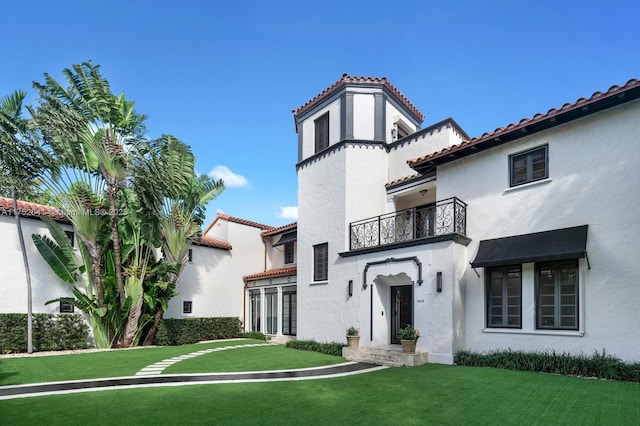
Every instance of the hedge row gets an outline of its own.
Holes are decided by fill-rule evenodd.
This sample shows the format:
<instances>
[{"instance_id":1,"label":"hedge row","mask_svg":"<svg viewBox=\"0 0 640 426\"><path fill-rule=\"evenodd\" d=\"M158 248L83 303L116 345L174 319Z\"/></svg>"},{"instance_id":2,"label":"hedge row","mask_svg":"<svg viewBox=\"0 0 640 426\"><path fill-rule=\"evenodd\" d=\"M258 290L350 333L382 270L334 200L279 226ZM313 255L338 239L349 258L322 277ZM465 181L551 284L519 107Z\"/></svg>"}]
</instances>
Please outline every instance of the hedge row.
<instances>
[{"instance_id":1,"label":"hedge row","mask_svg":"<svg viewBox=\"0 0 640 426\"><path fill-rule=\"evenodd\" d=\"M171 318L163 319L160 323L155 337L154 344L164 346L171 346L196 343L201 341L239 337L241 329L241 322L239 318L225 317L218 318Z\"/></svg>"},{"instance_id":2,"label":"hedge row","mask_svg":"<svg viewBox=\"0 0 640 426\"><path fill-rule=\"evenodd\" d=\"M88 348L89 339L89 329L81 314L33 314L33 351L50 351ZM0 314L0 353L12 353L27 352L27 314Z\"/></svg>"},{"instance_id":3,"label":"hedge row","mask_svg":"<svg viewBox=\"0 0 640 426\"><path fill-rule=\"evenodd\" d=\"M604 349L602 353L596 352L590 356L581 354L573 355L566 353L559 354L554 351L538 352L527 352L507 350L481 354L464 351L458 352L454 358L454 362L459 365L488 367L549 373L574 376L589 377L635 382L640 382L640 363L627 364L616 357L606 354Z\"/></svg>"},{"instance_id":4,"label":"hedge row","mask_svg":"<svg viewBox=\"0 0 640 426\"><path fill-rule=\"evenodd\" d=\"M290 341L286 343L286 347L295 349L318 352L325 354L342 357L342 349L344 345L340 343L320 343L313 341Z\"/></svg>"}]
</instances>

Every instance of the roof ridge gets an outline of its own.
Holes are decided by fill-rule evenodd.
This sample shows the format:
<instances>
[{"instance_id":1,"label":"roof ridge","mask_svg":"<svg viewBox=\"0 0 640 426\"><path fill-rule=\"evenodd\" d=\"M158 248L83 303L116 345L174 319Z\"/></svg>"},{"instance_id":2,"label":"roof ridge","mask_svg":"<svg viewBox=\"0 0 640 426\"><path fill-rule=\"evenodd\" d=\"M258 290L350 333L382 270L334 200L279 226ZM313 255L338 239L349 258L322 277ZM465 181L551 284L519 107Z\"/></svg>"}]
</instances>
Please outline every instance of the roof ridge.
<instances>
[{"instance_id":1,"label":"roof ridge","mask_svg":"<svg viewBox=\"0 0 640 426\"><path fill-rule=\"evenodd\" d=\"M342 77L337 81L325 89L317 95L298 108L292 110L295 119L298 115L307 110L317 103L323 98L341 85L346 85L347 83L362 84L371 83L380 84L386 87L411 111L423 121L426 116L416 108L403 93L387 80L386 76L381 77L359 76L351 76L347 73L343 73Z\"/></svg>"},{"instance_id":2,"label":"roof ridge","mask_svg":"<svg viewBox=\"0 0 640 426\"><path fill-rule=\"evenodd\" d=\"M530 125L553 117L577 108L585 108L590 104L603 99L613 96L640 86L640 80L633 78L626 82L623 86L613 85L604 93L600 91L596 91L588 98L581 97L572 103L565 103L559 108L551 108L545 113L537 113L530 117L521 119L518 123L511 123L504 127L498 127L492 132L485 132L481 136L471 138L460 143L449 146L435 152L406 161L411 168L427 161L442 157L465 148L472 146L498 136L506 134Z\"/></svg>"},{"instance_id":3,"label":"roof ridge","mask_svg":"<svg viewBox=\"0 0 640 426\"><path fill-rule=\"evenodd\" d=\"M278 227L274 228L270 230L263 231L261 234L263 236L273 235L290 229L297 228L297 221L292 223L291 223Z\"/></svg>"}]
</instances>

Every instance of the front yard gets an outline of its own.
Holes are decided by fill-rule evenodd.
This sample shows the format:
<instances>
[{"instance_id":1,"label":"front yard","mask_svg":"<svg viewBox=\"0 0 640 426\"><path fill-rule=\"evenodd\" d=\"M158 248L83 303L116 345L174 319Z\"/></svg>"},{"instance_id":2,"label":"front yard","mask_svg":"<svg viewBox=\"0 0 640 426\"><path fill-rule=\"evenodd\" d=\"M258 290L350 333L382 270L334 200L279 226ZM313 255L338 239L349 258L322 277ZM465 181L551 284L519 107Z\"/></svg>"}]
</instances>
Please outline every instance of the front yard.
<instances>
[{"instance_id":1,"label":"front yard","mask_svg":"<svg viewBox=\"0 0 640 426\"><path fill-rule=\"evenodd\" d=\"M626 383L484 368L427 364L412 368L394 368L352 376L302 381L152 387L25 398L0 401L1 423L14 425L29 424L105 424L363 424L439 424L490 424L511 425L534 424L613 424L622 425L635 424L640 416L640 384ZM132 375L142 367L168 357L203 349L203 344L178 347L157 348L38 358L0 359L0 385L78 378ZM177 363L162 373L174 373L281 369L284 362L291 368L342 362L341 358L288 349L278 345L216 352Z\"/></svg>"}]
</instances>

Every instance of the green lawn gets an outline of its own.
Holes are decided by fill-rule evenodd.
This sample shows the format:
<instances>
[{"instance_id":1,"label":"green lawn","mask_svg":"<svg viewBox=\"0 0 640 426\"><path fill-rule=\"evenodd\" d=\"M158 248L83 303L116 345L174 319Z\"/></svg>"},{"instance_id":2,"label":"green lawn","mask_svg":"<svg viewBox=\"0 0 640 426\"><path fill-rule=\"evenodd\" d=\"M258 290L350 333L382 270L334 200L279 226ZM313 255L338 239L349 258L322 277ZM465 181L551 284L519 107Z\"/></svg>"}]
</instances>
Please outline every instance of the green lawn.
<instances>
[{"instance_id":1,"label":"green lawn","mask_svg":"<svg viewBox=\"0 0 640 426\"><path fill-rule=\"evenodd\" d=\"M392 368L371 373L339 378L292 382L199 385L107 391L0 401L1 423L15 425L46 424L50 425L167 424L320 424L405 425L409 424L450 425L556 425L624 425L637 424L640 414L640 386L632 383L614 382L484 368L434 365L410 368Z\"/></svg>"},{"instance_id":2,"label":"green lawn","mask_svg":"<svg viewBox=\"0 0 640 426\"><path fill-rule=\"evenodd\" d=\"M238 340L179 346L142 348L129 350L119 350L39 357L5 358L0 360L0 386L41 382L96 378L129 376L133 375L144 367L159 361L169 358L198 351L203 349L241 344L260 343L265 342L254 340ZM242 349L234 349L215 353L226 359L225 354ZM264 348L247 348L246 352L253 349L260 350ZM264 363L266 369L270 369L268 361Z\"/></svg>"}]
</instances>

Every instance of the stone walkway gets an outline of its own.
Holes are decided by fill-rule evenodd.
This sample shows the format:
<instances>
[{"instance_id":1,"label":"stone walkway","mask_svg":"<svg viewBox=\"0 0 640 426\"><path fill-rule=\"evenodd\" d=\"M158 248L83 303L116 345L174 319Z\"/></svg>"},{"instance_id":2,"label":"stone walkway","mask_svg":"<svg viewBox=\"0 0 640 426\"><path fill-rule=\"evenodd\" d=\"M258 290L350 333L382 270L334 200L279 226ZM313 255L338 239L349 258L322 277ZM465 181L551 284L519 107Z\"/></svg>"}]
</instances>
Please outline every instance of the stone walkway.
<instances>
[{"instance_id":1,"label":"stone walkway","mask_svg":"<svg viewBox=\"0 0 640 426\"><path fill-rule=\"evenodd\" d=\"M135 376L29 384L9 386L0 386L0 400L29 397L107 390L127 389L145 387L196 385L209 384L240 383L249 383L275 381L294 381L339 377L381 370L389 367L359 362L348 362L326 366L287 370L243 372L210 373L198 374L177 374L169 375L160 373L167 367L183 360L218 351L240 348L270 345L277 345L274 343L237 345L206 349L160 361L142 369Z\"/></svg>"},{"instance_id":2,"label":"stone walkway","mask_svg":"<svg viewBox=\"0 0 640 426\"><path fill-rule=\"evenodd\" d=\"M277 345L276 343L260 343L256 344L250 344L227 346L206 349L183 355L170 358L157 362L142 369L135 376L142 376L159 375L166 368L180 361L215 352L233 349Z\"/></svg>"}]
</instances>

